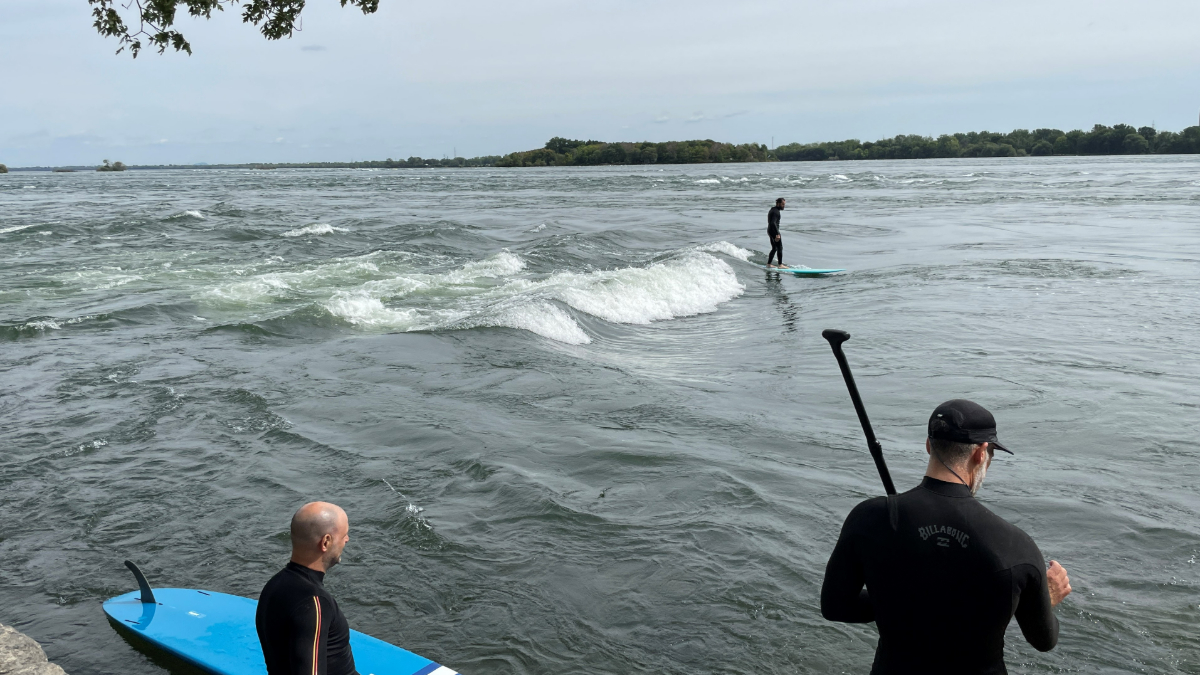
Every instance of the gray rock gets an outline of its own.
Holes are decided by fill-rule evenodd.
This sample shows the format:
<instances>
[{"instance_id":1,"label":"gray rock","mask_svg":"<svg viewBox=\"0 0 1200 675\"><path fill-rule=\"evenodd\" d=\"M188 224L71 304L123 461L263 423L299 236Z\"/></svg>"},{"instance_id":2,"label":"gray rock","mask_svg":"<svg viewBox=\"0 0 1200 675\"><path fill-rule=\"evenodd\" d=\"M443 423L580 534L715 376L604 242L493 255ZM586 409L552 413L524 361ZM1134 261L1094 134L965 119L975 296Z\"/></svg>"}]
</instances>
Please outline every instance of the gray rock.
<instances>
[{"instance_id":1,"label":"gray rock","mask_svg":"<svg viewBox=\"0 0 1200 675\"><path fill-rule=\"evenodd\" d=\"M7 626L0 625L0 675L65 675L62 668L49 662L40 645L33 639Z\"/></svg>"}]
</instances>

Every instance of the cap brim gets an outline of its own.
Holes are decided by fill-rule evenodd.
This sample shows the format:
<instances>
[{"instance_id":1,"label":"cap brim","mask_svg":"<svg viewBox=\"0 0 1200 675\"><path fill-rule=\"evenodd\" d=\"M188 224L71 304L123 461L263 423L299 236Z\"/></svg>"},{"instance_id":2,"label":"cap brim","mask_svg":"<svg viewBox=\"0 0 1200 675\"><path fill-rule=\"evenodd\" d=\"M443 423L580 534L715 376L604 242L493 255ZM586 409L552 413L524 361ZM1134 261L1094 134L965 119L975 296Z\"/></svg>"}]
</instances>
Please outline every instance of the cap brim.
<instances>
[{"instance_id":1,"label":"cap brim","mask_svg":"<svg viewBox=\"0 0 1200 675\"><path fill-rule=\"evenodd\" d=\"M1006 452L1011 455L1014 454L1013 452L997 441L989 441L991 447Z\"/></svg>"}]
</instances>

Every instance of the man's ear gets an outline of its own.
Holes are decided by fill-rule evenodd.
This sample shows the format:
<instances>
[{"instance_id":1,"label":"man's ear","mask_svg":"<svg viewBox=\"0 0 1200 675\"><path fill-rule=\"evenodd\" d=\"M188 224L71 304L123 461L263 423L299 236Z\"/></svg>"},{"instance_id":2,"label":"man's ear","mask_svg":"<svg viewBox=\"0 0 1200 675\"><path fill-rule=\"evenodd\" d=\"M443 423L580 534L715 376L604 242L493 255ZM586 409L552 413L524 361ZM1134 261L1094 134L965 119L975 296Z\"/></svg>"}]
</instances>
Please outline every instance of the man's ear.
<instances>
[{"instance_id":1,"label":"man's ear","mask_svg":"<svg viewBox=\"0 0 1200 675\"><path fill-rule=\"evenodd\" d=\"M988 444L986 442L980 444L973 450L971 458L973 462L978 465L986 465L988 457L987 448Z\"/></svg>"},{"instance_id":2,"label":"man's ear","mask_svg":"<svg viewBox=\"0 0 1200 675\"><path fill-rule=\"evenodd\" d=\"M930 439L927 437L925 444L925 447L927 454L932 454L931 443Z\"/></svg>"}]
</instances>

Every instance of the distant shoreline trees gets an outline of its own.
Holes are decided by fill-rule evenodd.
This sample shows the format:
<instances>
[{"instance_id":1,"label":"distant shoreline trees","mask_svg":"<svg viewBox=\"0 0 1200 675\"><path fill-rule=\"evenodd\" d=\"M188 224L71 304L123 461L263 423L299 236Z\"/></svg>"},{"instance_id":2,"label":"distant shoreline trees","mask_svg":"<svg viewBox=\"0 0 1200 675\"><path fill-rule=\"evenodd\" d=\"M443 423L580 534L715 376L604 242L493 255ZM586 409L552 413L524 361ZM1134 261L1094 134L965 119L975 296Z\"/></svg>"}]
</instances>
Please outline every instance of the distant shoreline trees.
<instances>
[{"instance_id":1,"label":"distant shoreline trees","mask_svg":"<svg viewBox=\"0 0 1200 675\"><path fill-rule=\"evenodd\" d=\"M8 173L8 169L6 165L4 164L0 164L0 174L4 174Z\"/></svg>"},{"instance_id":2,"label":"distant shoreline trees","mask_svg":"<svg viewBox=\"0 0 1200 675\"><path fill-rule=\"evenodd\" d=\"M855 140L804 144L794 143L775 148L772 154L780 161L858 160L863 159L905 159L1073 155L1200 154L1200 126L1189 127L1180 132L1158 131L1151 127L1136 128L1121 123L1111 127L1097 124L1089 131L1076 130L1065 132L1057 129L1015 130L1006 134L986 131L943 135L935 138L908 134L866 143Z\"/></svg>"},{"instance_id":3,"label":"distant shoreline trees","mask_svg":"<svg viewBox=\"0 0 1200 675\"><path fill-rule=\"evenodd\" d=\"M629 143L607 143L593 140L581 141L554 137L541 149L512 153L501 158L495 165L502 167L565 166L619 165L628 164L678 164L770 161L769 149L763 144L729 144L706 140Z\"/></svg>"},{"instance_id":4,"label":"distant shoreline trees","mask_svg":"<svg viewBox=\"0 0 1200 675\"><path fill-rule=\"evenodd\" d=\"M1189 127L1180 132L1158 131L1151 127L1135 128L1121 123L1110 127L1097 124L1090 131L1074 130L1066 132L1057 129L1015 130L1009 133L979 132L948 134L937 137L902 135L877 141L862 142L856 139L805 144L793 143L770 149L763 145L751 144L734 145L705 140L658 143L611 143L552 138L543 148L504 155L495 165L504 167L714 163L729 162L856 160L1003 157L1074 155L1200 154L1200 126Z\"/></svg>"},{"instance_id":5,"label":"distant shoreline trees","mask_svg":"<svg viewBox=\"0 0 1200 675\"><path fill-rule=\"evenodd\" d=\"M937 136L902 135L865 143L856 139L803 144L795 142L770 149L760 144L730 144L707 140L660 142L607 142L554 137L541 148L502 155L434 159L417 157L368 161L334 162L126 166L122 162L106 163L96 171L122 171L128 169L195 169L356 168L361 169L639 165L750 162L1003 157L1174 154L1200 154L1200 125L1175 132L1118 124L1111 127L1097 124L1090 131L1074 130L1065 132L1057 129L1016 130L1006 133L982 131ZM25 167L16 170L49 170L49 167ZM8 172L0 163L0 173Z\"/></svg>"}]
</instances>

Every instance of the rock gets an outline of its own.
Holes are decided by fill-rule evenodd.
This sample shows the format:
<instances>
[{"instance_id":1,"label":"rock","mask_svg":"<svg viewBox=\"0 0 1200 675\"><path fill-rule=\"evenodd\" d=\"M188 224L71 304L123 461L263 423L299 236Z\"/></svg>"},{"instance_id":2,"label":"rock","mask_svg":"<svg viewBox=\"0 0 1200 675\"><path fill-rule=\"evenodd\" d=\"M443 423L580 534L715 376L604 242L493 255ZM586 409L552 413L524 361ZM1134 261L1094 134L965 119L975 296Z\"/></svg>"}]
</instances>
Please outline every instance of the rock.
<instances>
[{"instance_id":1,"label":"rock","mask_svg":"<svg viewBox=\"0 0 1200 675\"><path fill-rule=\"evenodd\" d=\"M62 668L49 662L40 645L33 639L7 626L0 625L0 675L65 675Z\"/></svg>"}]
</instances>

